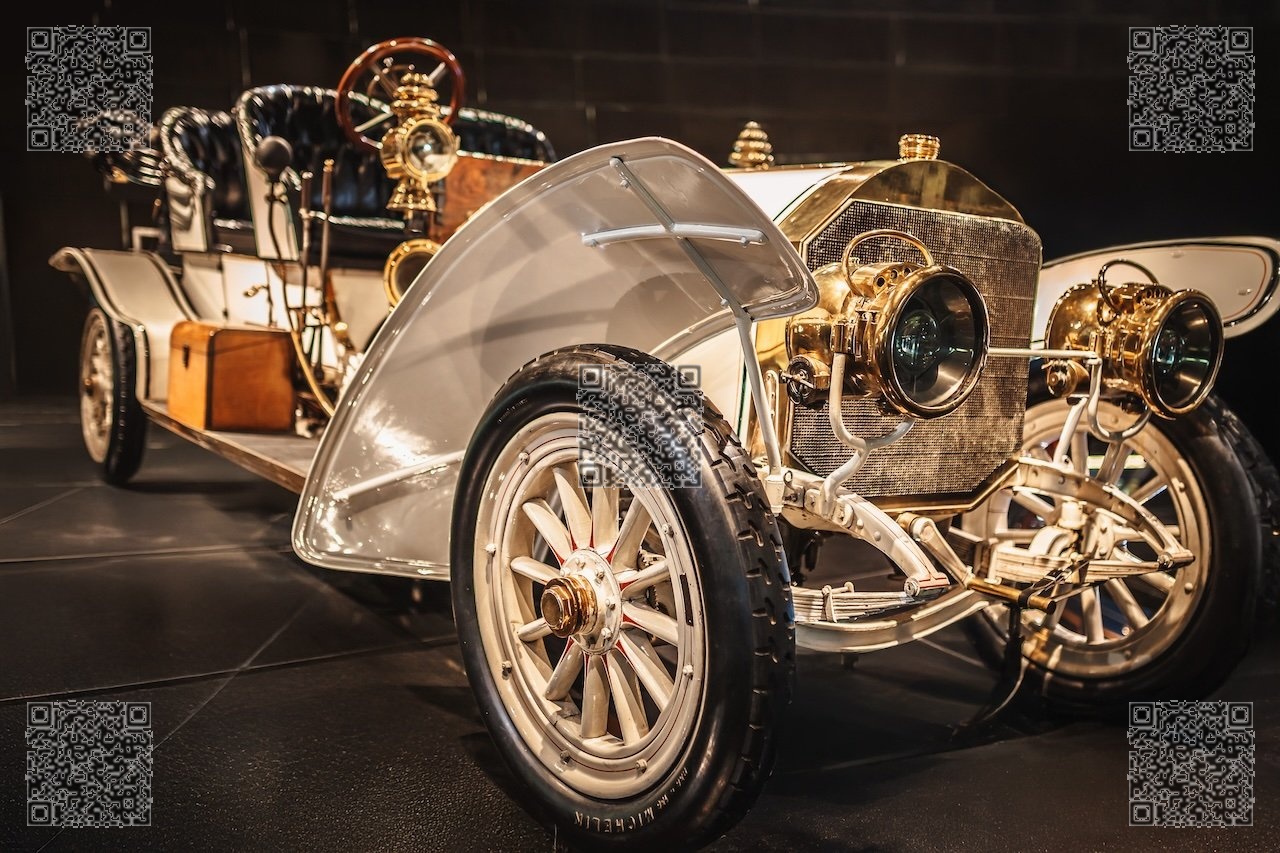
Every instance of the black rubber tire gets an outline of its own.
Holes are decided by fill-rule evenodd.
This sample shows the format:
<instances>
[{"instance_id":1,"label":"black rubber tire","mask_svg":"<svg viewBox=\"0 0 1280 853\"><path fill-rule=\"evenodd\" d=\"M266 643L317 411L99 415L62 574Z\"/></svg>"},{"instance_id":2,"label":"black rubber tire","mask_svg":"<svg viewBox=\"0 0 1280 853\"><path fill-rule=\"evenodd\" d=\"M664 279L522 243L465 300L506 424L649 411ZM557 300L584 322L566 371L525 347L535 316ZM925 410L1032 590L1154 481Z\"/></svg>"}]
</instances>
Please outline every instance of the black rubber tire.
<instances>
[{"instance_id":1,"label":"black rubber tire","mask_svg":"<svg viewBox=\"0 0 1280 853\"><path fill-rule=\"evenodd\" d=\"M636 350L594 344L553 352L524 366L498 392L478 425L461 468L453 516L451 551L453 609L465 667L489 732L517 782L523 805L571 847L694 848L718 838L747 812L760 792L774 764L777 740L794 684L794 617L782 541L752 463L722 415L708 401L701 412L703 432L676 449L703 473L700 487L671 489L670 494L685 527L702 584L708 661L702 709L681 757L644 792L624 800L596 800L567 787L528 752L499 697L478 628L472 564L478 511L487 475L499 453L524 424L553 411L580 411L575 401L580 364L599 364L623 372L638 364L669 366Z\"/></svg>"},{"instance_id":2,"label":"black rubber tire","mask_svg":"<svg viewBox=\"0 0 1280 853\"><path fill-rule=\"evenodd\" d=\"M1261 577L1257 602L1257 618L1271 622L1280 617L1280 474L1265 450L1239 417L1218 396L1210 396L1203 406L1233 449L1247 476L1259 516L1262 553L1261 562Z\"/></svg>"},{"instance_id":3,"label":"black rubber tire","mask_svg":"<svg viewBox=\"0 0 1280 853\"><path fill-rule=\"evenodd\" d=\"M146 445L147 419L136 397L137 356L134 335L128 327L112 318L99 308L95 307L90 310L85 326L86 335L82 337L82 347L85 342L88 330L98 316L105 323L111 348L113 375L112 385L113 421L105 455L99 464L99 475L109 484L120 486L128 483L140 468ZM81 356L82 362L85 355L82 349Z\"/></svg>"},{"instance_id":4,"label":"black rubber tire","mask_svg":"<svg viewBox=\"0 0 1280 853\"><path fill-rule=\"evenodd\" d=\"M1261 566L1260 522L1248 476L1219 417L1219 408L1206 405L1192 413L1172 421L1154 417L1146 428L1160 430L1180 452L1199 483L1206 502L1211 541L1212 565L1207 569L1207 586L1181 635L1158 657L1138 669L1110 677L1091 679L1061 675L1029 661L1023 687L1040 695L1052 709L1070 713L1118 714L1128 702L1137 700L1202 698L1222 683L1248 650L1252 637ZM998 625L980 612L964 623L979 652L990 665L1000 666L1006 638L1003 621ZM1042 371L1033 371L1028 406L1051 399L1045 387Z\"/></svg>"}]
</instances>

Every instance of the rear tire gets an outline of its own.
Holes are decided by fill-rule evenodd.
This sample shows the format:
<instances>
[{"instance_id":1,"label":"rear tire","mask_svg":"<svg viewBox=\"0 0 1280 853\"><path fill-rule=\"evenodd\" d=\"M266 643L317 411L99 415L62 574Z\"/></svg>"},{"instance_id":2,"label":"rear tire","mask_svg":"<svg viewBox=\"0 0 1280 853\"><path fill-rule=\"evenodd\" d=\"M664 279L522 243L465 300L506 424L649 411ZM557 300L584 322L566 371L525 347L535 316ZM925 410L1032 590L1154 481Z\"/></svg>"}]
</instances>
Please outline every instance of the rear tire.
<instances>
[{"instance_id":1,"label":"rear tire","mask_svg":"<svg viewBox=\"0 0 1280 853\"><path fill-rule=\"evenodd\" d=\"M559 350L526 365L497 393L473 436L459 475L451 543L452 595L463 660L487 727L518 785L521 802L572 846L688 849L712 841L740 819L757 797L773 766L784 709L790 700L794 671L793 613L781 540L754 467L721 414L703 397L695 407L670 394L676 371L637 351L602 345ZM700 485L679 487L626 484L578 489L579 417L589 420L644 471L698 471ZM588 587L588 607L548 608L545 591L569 578ZM578 403L579 372L584 366L612 373L595 408ZM546 626L568 613L597 620L562 640ZM597 413L622 411L616 405L657 415L635 418L623 429ZM639 524L627 526L639 506ZM650 584L636 595L633 584Z\"/></svg>"},{"instance_id":2,"label":"rear tire","mask_svg":"<svg viewBox=\"0 0 1280 853\"><path fill-rule=\"evenodd\" d=\"M136 397L137 356L132 332L125 326L109 317L98 307L90 309L83 331L80 358L80 412L83 440L90 457L100 465L100 476L112 485L125 485L140 467L145 447L147 420Z\"/></svg>"}]
</instances>

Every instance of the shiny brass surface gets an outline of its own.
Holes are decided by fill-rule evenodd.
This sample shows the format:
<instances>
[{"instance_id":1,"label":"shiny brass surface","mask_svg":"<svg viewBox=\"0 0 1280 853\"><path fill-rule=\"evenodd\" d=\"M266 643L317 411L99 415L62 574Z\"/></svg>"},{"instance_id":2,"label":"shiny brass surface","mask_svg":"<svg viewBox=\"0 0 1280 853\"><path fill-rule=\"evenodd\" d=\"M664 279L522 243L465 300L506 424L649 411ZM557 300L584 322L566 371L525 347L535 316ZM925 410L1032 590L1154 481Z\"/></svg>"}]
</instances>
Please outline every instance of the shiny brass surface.
<instances>
[{"instance_id":1,"label":"shiny brass surface","mask_svg":"<svg viewBox=\"0 0 1280 853\"><path fill-rule=\"evenodd\" d=\"M975 577L967 579L964 583L965 588L1011 603L1017 604L1051 614L1055 611L1057 604L1051 597L1040 595L1031 595L1023 599L1024 590L1019 588L990 582Z\"/></svg>"},{"instance_id":2,"label":"shiny brass surface","mask_svg":"<svg viewBox=\"0 0 1280 853\"><path fill-rule=\"evenodd\" d=\"M1018 210L1005 199L962 168L942 160L910 160L906 161L868 161L851 165L843 171L826 179L810 192L809 196L779 223L780 229L801 255L807 259L809 245L839 213L856 200L868 200L1025 222ZM763 321L757 325L756 348L763 369L785 372L788 360L785 342L787 319ZM785 447L788 438L779 436Z\"/></svg>"},{"instance_id":3,"label":"shiny brass surface","mask_svg":"<svg viewBox=\"0 0 1280 853\"><path fill-rule=\"evenodd\" d=\"M774 163L773 149L766 133L756 121L749 121L744 127L736 140L728 160L730 167L764 169L771 167Z\"/></svg>"},{"instance_id":4,"label":"shiny brass surface","mask_svg":"<svg viewBox=\"0 0 1280 853\"><path fill-rule=\"evenodd\" d=\"M440 249L440 244L425 238L416 238L402 242L390 254L383 270L384 288L390 307L394 308L425 265Z\"/></svg>"},{"instance_id":5,"label":"shiny brass surface","mask_svg":"<svg viewBox=\"0 0 1280 853\"><path fill-rule=\"evenodd\" d=\"M1088 350L1101 357L1103 386L1109 392L1135 394L1156 414L1169 419L1192 411L1201 404L1211 391L1223 354L1222 320L1209 298L1197 290L1173 291L1160 284L1147 272L1150 281L1112 285L1105 282L1105 271L1113 262L1103 267L1097 280L1068 289L1054 304L1045 338L1045 346L1050 349ZM1156 360L1164 355L1160 351L1162 334L1175 314L1187 310L1200 313L1208 324L1209 354L1200 385L1181 399L1170 399L1162 392ZM1059 396L1073 393L1087 378L1087 371L1067 361L1050 361L1046 367L1049 390Z\"/></svg>"},{"instance_id":6,"label":"shiny brass surface","mask_svg":"<svg viewBox=\"0 0 1280 853\"><path fill-rule=\"evenodd\" d=\"M927 248L910 234L889 229L877 229L858 236L848 244L840 261L815 271L820 297L816 307L785 320L785 348L788 358L787 378L792 399L810 405L820 405L826 397L818 391L829 388L832 361L838 351L850 357L844 390L851 395L882 397L887 404L909 417L928 418L944 416L962 404L978 381L989 344L989 329L983 300L971 282L958 270L935 262ZM924 286L941 277L947 279L962 292L970 307L976 328L978 355L946 400L928 405L905 392L893 366L892 348L894 334L905 308ZM925 265L902 262L869 264L850 269L858 245L873 237L894 237L915 246L922 254Z\"/></svg>"},{"instance_id":7,"label":"shiny brass surface","mask_svg":"<svg viewBox=\"0 0 1280 853\"><path fill-rule=\"evenodd\" d=\"M940 150L940 141L939 137L923 134L903 134L899 140L899 159L904 160L937 160Z\"/></svg>"},{"instance_id":8,"label":"shiny brass surface","mask_svg":"<svg viewBox=\"0 0 1280 853\"><path fill-rule=\"evenodd\" d=\"M571 575L552 578L546 585L540 599L541 615L554 635L563 639L581 631L585 625L594 620L596 607L594 592L588 582L580 576Z\"/></svg>"},{"instance_id":9,"label":"shiny brass surface","mask_svg":"<svg viewBox=\"0 0 1280 853\"><path fill-rule=\"evenodd\" d=\"M965 245L965 217L978 217L1009 225L980 228L983 233L1015 234L1022 231L1035 240L1015 206L961 167L939 159L873 160L849 165L818 183L778 221L780 229L813 270L830 260L829 236L836 224L850 217L851 210L861 202L883 206L887 223L892 217L892 205L934 212L949 219L959 242L935 246L936 250L970 255L973 267L999 269L1002 276L1020 275L1012 265L1022 263L1019 253L984 260L981 248ZM942 514L969 511L997 489L1013 466L1005 461L964 489L932 488L927 493L912 489L905 479L901 487L870 492L877 506L895 511L909 510ZM798 442L811 444L814 414L810 408L779 393L775 424L788 466L810 471L808 464L794 453ZM756 324L756 353L765 372L792 393L792 385L783 377L791 372L787 344L788 320L780 319ZM1020 303L1011 314L1003 309L990 317L992 342L1001 346L1029 346L1030 337L1029 312ZM980 382L969 403L956 417L976 406L985 410L994 404L992 393L1009 382L1000 370L993 379ZM1004 294L1013 284L1013 280L980 281L983 294L992 291ZM1027 313L1027 330L1008 317ZM1002 251L1022 250L1012 235ZM758 433L752 421L746 434L758 444ZM967 416L954 428L966 431L972 418ZM829 293L821 295L820 306L835 302ZM1017 437L1009 439L1009 453L1016 453ZM1027 288L1033 287L1034 275L1027 273ZM821 315L806 318L811 322L824 322ZM1033 291L1028 289L1020 299L1030 300ZM872 402L864 397L863 410ZM925 435L918 426L913 434ZM753 444L753 453L762 449Z\"/></svg>"},{"instance_id":10,"label":"shiny brass surface","mask_svg":"<svg viewBox=\"0 0 1280 853\"><path fill-rule=\"evenodd\" d=\"M389 130L381 141L380 157L387 174L398 182L387 205L388 209L406 212L434 212L437 208L430 189L431 184L447 176L457 159L459 143L451 128L442 120L437 93L428 74L409 72L401 76L391 108L397 119L397 125ZM434 160L419 162L415 154L424 144Z\"/></svg>"}]
</instances>

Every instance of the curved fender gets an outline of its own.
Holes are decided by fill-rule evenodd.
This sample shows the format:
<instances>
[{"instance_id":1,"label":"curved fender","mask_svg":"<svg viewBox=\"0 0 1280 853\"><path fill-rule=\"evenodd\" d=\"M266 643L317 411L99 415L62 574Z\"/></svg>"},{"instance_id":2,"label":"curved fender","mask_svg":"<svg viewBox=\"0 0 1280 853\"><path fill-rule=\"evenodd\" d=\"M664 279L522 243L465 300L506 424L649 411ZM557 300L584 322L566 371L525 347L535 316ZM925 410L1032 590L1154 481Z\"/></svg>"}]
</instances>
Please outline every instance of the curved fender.
<instances>
[{"instance_id":1,"label":"curved fender","mask_svg":"<svg viewBox=\"0 0 1280 853\"><path fill-rule=\"evenodd\" d=\"M173 326L180 321L194 318L196 314L163 260L153 252L104 250L83 248L62 248L51 257L49 263L55 269L84 278L97 305L113 319L128 326L133 332L138 355L136 396L141 400L164 400L167 395L169 337Z\"/></svg>"},{"instance_id":2,"label":"curved fender","mask_svg":"<svg viewBox=\"0 0 1280 853\"><path fill-rule=\"evenodd\" d=\"M724 364L735 315L756 320L793 313L817 302L816 286L799 256L765 213L705 158L669 140L649 138L598 147L568 158L534 175L482 209L444 245L388 319L342 399L313 462L293 529L293 547L305 560L331 568L446 577L454 480L473 430L494 392L522 365L545 352L580 343L618 343L673 361L686 352L708 362L715 384L724 386L726 372L741 384L742 359ZM732 418L740 387L714 392Z\"/></svg>"},{"instance_id":3,"label":"curved fender","mask_svg":"<svg viewBox=\"0 0 1280 853\"><path fill-rule=\"evenodd\" d=\"M1175 290L1195 288L1203 292L1213 300L1223 318L1226 337L1236 337L1262 325L1280 309L1280 296L1276 293L1280 279L1280 241L1267 237L1244 236L1240 237L1197 238L1122 245L1079 254L1047 262L1041 271L1035 306L1034 334L1043 337L1054 302L1071 286L1092 281L1103 263L1116 258L1129 259L1145 266L1153 272L1161 283Z\"/></svg>"}]
</instances>

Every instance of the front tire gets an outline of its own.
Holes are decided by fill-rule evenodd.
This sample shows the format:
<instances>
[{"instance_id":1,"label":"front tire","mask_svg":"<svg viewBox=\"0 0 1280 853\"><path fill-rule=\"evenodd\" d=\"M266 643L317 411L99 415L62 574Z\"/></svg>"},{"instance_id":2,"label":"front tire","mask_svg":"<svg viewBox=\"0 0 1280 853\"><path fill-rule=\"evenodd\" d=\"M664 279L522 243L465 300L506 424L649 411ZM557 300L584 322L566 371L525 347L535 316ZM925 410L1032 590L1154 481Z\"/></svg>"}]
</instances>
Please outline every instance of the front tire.
<instances>
[{"instance_id":1,"label":"front tire","mask_svg":"<svg viewBox=\"0 0 1280 853\"><path fill-rule=\"evenodd\" d=\"M678 381L672 367L636 351L611 346L585 346L555 352L526 365L498 392L478 426L460 471L451 546L453 604L466 671L495 744L518 782L525 806L573 845L689 848L712 841L746 813L770 773L783 712L790 699L794 668L794 631L787 572L778 531L753 466L721 415L699 393L695 406L671 392ZM582 489L580 426L607 442L614 453L591 457L598 483ZM580 402L580 373L607 377L590 406ZM674 472L697 473L698 484L657 484ZM601 413L642 412L624 426Z\"/></svg>"},{"instance_id":2,"label":"front tire","mask_svg":"<svg viewBox=\"0 0 1280 853\"><path fill-rule=\"evenodd\" d=\"M1062 602L1054 616L1024 612L1023 656L1028 661L1026 682L1053 706L1066 711L1110 711L1133 699L1200 698L1221 684L1246 652L1251 638L1261 559L1258 513L1248 477L1211 405L1172 421L1155 419L1127 445L1128 455L1120 485L1174 530L1178 539L1197 559L1180 569L1111 580ZM1043 458L1052 454L1067 411L1067 402L1050 398L1040 383L1034 386L1026 418L1023 453ZM1005 538L1034 530L1042 522L1003 495L966 517L965 526L981 535ZM1007 634L1005 608L996 605L968 620L971 635L988 662L999 661ZM1097 439L1078 437L1067 460L1096 476L1098 456L1106 449ZM1114 556L1136 558L1142 546L1119 542ZM1132 416L1116 416L1115 426Z\"/></svg>"},{"instance_id":3,"label":"front tire","mask_svg":"<svg viewBox=\"0 0 1280 853\"><path fill-rule=\"evenodd\" d=\"M100 475L110 484L123 485L131 479L140 466L145 446L147 420L135 395L137 362L133 335L127 327L109 317L98 307L90 309L82 336L80 359L80 415L84 444L90 456L100 467Z\"/></svg>"}]
</instances>

